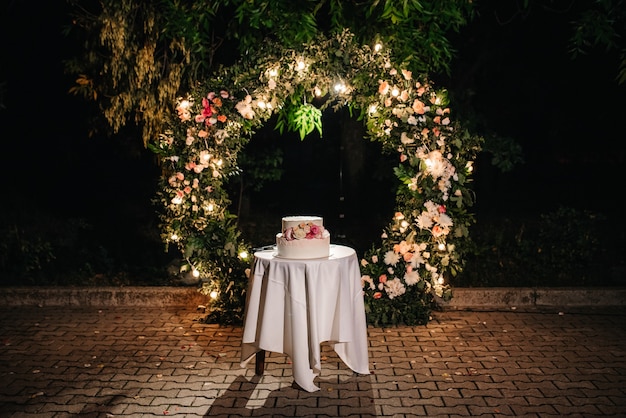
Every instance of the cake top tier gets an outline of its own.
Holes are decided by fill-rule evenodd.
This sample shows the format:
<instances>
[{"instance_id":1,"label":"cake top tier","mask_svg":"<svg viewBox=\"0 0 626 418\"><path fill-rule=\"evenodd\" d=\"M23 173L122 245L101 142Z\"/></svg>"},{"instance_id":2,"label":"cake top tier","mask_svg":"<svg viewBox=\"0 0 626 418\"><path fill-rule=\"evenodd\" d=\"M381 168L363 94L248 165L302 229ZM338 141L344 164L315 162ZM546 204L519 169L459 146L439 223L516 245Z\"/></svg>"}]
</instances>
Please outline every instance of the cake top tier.
<instances>
[{"instance_id":1,"label":"cake top tier","mask_svg":"<svg viewBox=\"0 0 626 418\"><path fill-rule=\"evenodd\" d=\"M322 224L323 222L323 218L319 216L287 216L282 218L283 222L297 223L306 222L310 222Z\"/></svg>"},{"instance_id":2,"label":"cake top tier","mask_svg":"<svg viewBox=\"0 0 626 418\"><path fill-rule=\"evenodd\" d=\"M323 218L318 216L290 216L282 218L282 236L288 240L292 240L322 238L328 234L323 225Z\"/></svg>"}]
</instances>

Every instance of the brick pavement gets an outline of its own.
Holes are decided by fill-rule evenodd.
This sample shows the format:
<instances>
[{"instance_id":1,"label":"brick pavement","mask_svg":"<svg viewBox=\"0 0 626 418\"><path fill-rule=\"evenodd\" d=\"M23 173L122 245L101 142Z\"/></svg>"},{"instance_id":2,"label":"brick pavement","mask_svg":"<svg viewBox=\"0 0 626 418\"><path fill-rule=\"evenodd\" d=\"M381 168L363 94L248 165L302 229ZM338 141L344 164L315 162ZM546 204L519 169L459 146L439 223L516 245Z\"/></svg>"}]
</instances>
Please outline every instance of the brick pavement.
<instances>
[{"instance_id":1,"label":"brick pavement","mask_svg":"<svg viewBox=\"0 0 626 418\"><path fill-rule=\"evenodd\" d=\"M244 370L238 366L242 328L203 324L200 313L186 307L55 307L0 307L0 417L122 417L178 416L189 417L355 417L560 416L626 416L626 307L559 312L555 310L537 311L437 311L428 326L369 329L371 375L355 376L327 346L323 346L323 372L316 381L322 390L311 394L294 387L288 357L268 352L265 376L255 377L253 361Z\"/></svg>"}]
</instances>

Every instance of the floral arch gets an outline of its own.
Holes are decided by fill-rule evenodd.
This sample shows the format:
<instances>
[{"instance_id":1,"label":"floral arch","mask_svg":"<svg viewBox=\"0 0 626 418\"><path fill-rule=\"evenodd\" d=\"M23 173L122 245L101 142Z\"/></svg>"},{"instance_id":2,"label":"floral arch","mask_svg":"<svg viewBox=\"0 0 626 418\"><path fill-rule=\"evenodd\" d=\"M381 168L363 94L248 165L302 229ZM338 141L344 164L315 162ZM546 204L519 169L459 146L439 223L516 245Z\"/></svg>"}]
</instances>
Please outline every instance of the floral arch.
<instances>
[{"instance_id":1,"label":"floral arch","mask_svg":"<svg viewBox=\"0 0 626 418\"><path fill-rule=\"evenodd\" d=\"M233 215L228 210L230 201L223 187L228 176L238 173L237 156L256 129L278 112L278 125L299 131L302 137L316 129L321 130L321 113L324 108L348 106L363 120L370 140L381 142L384 151L398 154L398 165L393 169L398 179L396 209L379 242L372 246L361 259L362 278L368 322L376 325L425 324L438 298L450 299L451 291L448 280L463 268L463 251L467 247L473 216L468 211L474 200L469 186L472 164L482 140L467 133L452 119L445 90L436 90L430 81L391 61L389 52L381 45L357 45L351 33L346 31L331 38L321 38L298 49L288 49L269 43L237 65L223 69L209 82L200 84L186 97L179 98L168 129L149 147L160 156L163 174L156 201L160 204L162 238L167 245L176 245L185 261L181 268L203 278L202 292L212 297L208 320L223 323L236 323L242 320L250 261L250 248L241 238Z\"/></svg>"}]
</instances>

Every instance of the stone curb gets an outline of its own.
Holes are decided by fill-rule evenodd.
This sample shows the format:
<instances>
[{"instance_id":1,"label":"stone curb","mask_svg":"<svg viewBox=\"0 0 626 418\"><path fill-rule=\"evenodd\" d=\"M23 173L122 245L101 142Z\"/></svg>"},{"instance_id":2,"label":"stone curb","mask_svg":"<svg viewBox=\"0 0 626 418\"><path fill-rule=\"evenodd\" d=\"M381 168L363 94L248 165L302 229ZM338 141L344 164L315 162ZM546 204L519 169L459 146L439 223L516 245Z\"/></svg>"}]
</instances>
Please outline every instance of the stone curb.
<instances>
[{"instance_id":1,"label":"stone curb","mask_svg":"<svg viewBox=\"0 0 626 418\"><path fill-rule=\"evenodd\" d=\"M200 293L196 287L129 287L14 287L2 288L0 295L0 306L120 306L155 307L176 306L196 306L208 303L208 297ZM481 309L561 307L566 306L574 307L589 306L593 307L626 306L626 287L609 288L453 288L453 300L439 303L443 309Z\"/></svg>"},{"instance_id":2,"label":"stone curb","mask_svg":"<svg viewBox=\"0 0 626 418\"><path fill-rule=\"evenodd\" d=\"M626 288L622 287L598 288L587 288L574 287L570 288L453 288L453 298L448 302L442 302L441 306L446 309L497 308L514 308L518 307L525 308L558 307L593 307L626 306Z\"/></svg>"}]
</instances>

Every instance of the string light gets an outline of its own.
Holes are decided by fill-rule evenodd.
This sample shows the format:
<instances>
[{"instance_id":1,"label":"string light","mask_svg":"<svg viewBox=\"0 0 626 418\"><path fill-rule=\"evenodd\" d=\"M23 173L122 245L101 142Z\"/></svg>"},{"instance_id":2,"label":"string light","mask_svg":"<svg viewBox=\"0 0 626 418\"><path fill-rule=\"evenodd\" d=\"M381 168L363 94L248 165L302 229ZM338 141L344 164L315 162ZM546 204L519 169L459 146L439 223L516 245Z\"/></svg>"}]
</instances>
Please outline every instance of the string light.
<instances>
[{"instance_id":1,"label":"string light","mask_svg":"<svg viewBox=\"0 0 626 418\"><path fill-rule=\"evenodd\" d=\"M297 69L300 70L304 70L306 66L305 62L301 60L302 61L298 61L297 65Z\"/></svg>"},{"instance_id":2,"label":"string light","mask_svg":"<svg viewBox=\"0 0 626 418\"><path fill-rule=\"evenodd\" d=\"M346 88L346 86L342 83L338 83L336 84L335 84L334 88L337 93L341 93L345 92Z\"/></svg>"},{"instance_id":3,"label":"string light","mask_svg":"<svg viewBox=\"0 0 626 418\"><path fill-rule=\"evenodd\" d=\"M209 295L211 298L212 299L217 299L219 293L216 291L211 291Z\"/></svg>"},{"instance_id":4,"label":"string light","mask_svg":"<svg viewBox=\"0 0 626 418\"><path fill-rule=\"evenodd\" d=\"M374 114L376 112L377 108L378 107L374 104L372 104L371 106L370 104L368 111L370 114Z\"/></svg>"},{"instance_id":5,"label":"string light","mask_svg":"<svg viewBox=\"0 0 626 418\"><path fill-rule=\"evenodd\" d=\"M438 245L438 249L441 251L445 250L446 246L445 247L445 243L439 243Z\"/></svg>"},{"instance_id":6,"label":"string light","mask_svg":"<svg viewBox=\"0 0 626 418\"><path fill-rule=\"evenodd\" d=\"M248 258L248 253L246 251L242 251L239 253L239 257L244 260Z\"/></svg>"},{"instance_id":7,"label":"string light","mask_svg":"<svg viewBox=\"0 0 626 418\"><path fill-rule=\"evenodd\" d=\"M392 96L396 97L399 96L400 92L396 87L394 87L391 92Z\"/></svg>"},{"instance_id":8,"label":"string light","mask_svg":"<svg viewBox=\"0 0 626 418\"><path fill-rule=\"evenodd\" d=\"M180 103L179 107L185 110L189 108L191 105L190 101L186 99L183 99Z\"/></svg>"},{"instance_id":9,"label":"string light","mask_svg":"<svg viewBox=\"0 0 626 418\"><path fill-rule=\"evenodd\" d=\"M380 43L376 43L374 47L374 51L377 52L381 51L382 47L382 44Z\"/></svg>"},{"instance_id":10,"label":"string light","mask_svg":"<svg viewBox=\"0 0 626 418\"><path fill-rule=\"evenodd\" d=\"M194 268L192 273L193 277L198 278L200 276L200 272L196 269Z\"/></svg>"}]
</instances>

